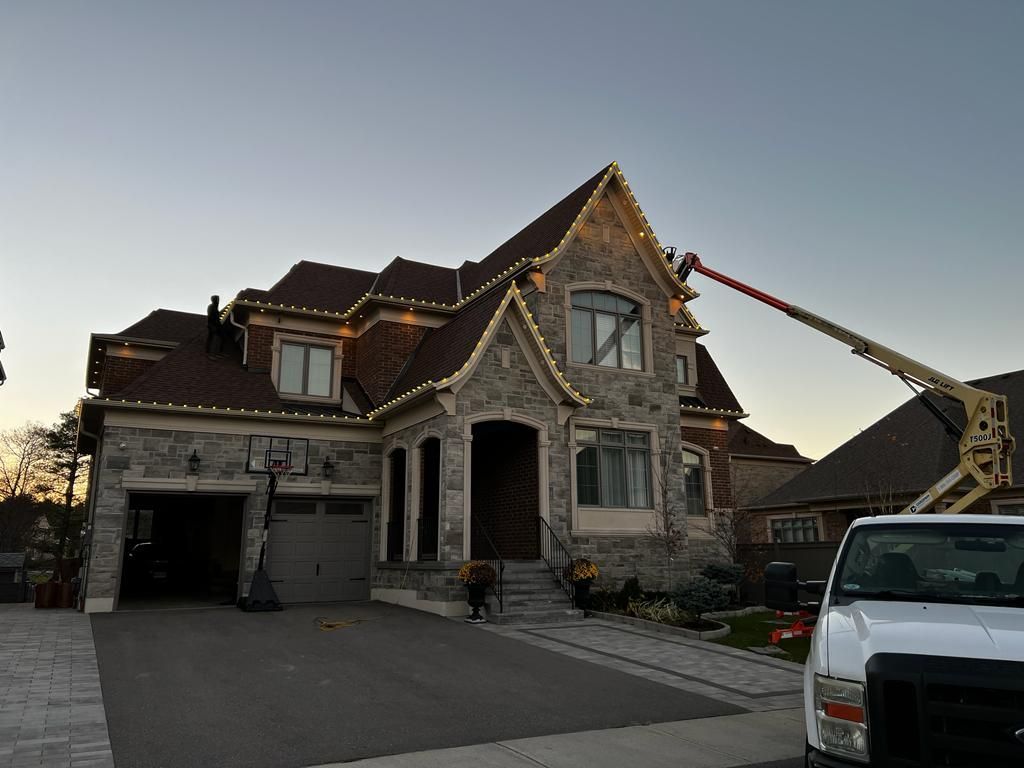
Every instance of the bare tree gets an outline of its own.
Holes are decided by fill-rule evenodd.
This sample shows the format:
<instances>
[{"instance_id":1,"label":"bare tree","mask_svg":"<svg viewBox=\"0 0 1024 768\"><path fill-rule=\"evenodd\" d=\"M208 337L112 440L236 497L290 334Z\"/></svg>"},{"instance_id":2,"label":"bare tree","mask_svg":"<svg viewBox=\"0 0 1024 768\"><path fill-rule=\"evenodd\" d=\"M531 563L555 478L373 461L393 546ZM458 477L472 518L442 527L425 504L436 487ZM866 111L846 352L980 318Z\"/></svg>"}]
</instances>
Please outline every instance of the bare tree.
<instances>
[{"instance_id":1,"label":"bare tree","mask_svg":"<svg viewBox=\"0 0 1024 768\"><path fill-rule=\"evenodd\" d=\"M677 523L675 507L672 503L672 485L666 480L673 465L671 459L673 452L666 449L663 453L660 471L652 473L652 487L656 497L660 502L660 506L656 506L653 522L647 528L647 535L663 553L665 566L667 590L671 592L674 587L673 562L685 543L685 533Z\"/></svg>"},{"instance_id":2,"label":"bare tree","mask_svg":"<svg viewBox=\"0 0 1024 768\"><path fill-rule=\"evenodd\" d=\"M0 499L7 499L25 495L32 496L48 490L46 474L46 463L48 452L45 428L40 424L27 421L24 425L0 431Z\"/></svg>"},{"instance_id":3,"label":"bare tree","mask_svg":"<svg viewBox=\"0 0 1024 768\"><path fill-rule=\"evenodd\" d=\"M903 506L900 499L905 485L903 481L906 461L905 450L907 443L894 433L889 433L881 437L881 442L875 453L875 460L870 470L866 473L863 481L865 506L871 516L889 515L896 514L902 510Z\"/></svg>"},{"instance_id":4,"label":"bare tree","mask_svg":"<svg viewBox=\"0 0 1024 768\"><path fill-rule=\"evenodd\" d=\"M741 562L740 558L743 551L751 542L751 534L755 517L748 509L740 508L722 508L715 512L710 530L713 538L718 543L724 554L731 562L736 563Z\"/></svg>"},{"instance_id":5,"label":"bare tree","mask_svg":"<svg viewBox=\"0 0 1024 768\"><path fill-rule=\"evenodd\" d=\"M25 494L0 499L0 552L24 552L32 545L37 534L40 521L44 513L38 500Z\"/></svg>"}]
</instances>

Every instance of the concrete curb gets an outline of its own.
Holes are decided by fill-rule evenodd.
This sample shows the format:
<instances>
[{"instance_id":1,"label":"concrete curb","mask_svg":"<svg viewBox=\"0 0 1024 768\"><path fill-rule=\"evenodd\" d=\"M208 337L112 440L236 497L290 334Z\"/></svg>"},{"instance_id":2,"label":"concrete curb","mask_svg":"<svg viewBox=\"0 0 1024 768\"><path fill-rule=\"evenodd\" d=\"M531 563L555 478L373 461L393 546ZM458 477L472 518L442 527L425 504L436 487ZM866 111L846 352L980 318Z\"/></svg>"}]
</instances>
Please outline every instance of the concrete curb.
<instances>
[{"instance_id":1,"label":"concrete curb","mask_svg":"<svg viewBox=\"0 0 1024 768\"><path fill-rule=\"evenodd\" d=\"M744 616L756 613L765 612L771 610L763 606L751 606L741 609L721 611L704 614L704 618L713 619L727 618Z\"/></svg>"},{"instance_id":2,"label":"concrete curb","mask_svg":"<svg viewBox=\"0 0 1024 768\"><path fill-rule=\"evenodd\" d=\"M720 624L722 628L702 632L623 615L594 611L587 611L588 615L607 621L635 626L659 633L672 634L696 640L713 640L728 636L731 632L731 627L720 622L714 622Z\"/></svg>"}]
</instances>

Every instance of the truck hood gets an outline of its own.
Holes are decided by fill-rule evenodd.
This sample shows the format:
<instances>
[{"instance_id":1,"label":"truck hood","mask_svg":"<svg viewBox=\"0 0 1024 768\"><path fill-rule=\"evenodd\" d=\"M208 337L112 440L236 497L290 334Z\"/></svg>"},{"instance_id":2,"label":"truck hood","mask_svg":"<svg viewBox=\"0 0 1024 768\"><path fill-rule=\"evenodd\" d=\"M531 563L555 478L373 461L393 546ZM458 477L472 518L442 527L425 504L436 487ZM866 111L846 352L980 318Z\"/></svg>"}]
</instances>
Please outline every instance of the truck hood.
<instances>
[{"instance_id":1,"label":"truck hood","mask_svg":"<svg viewBox=\"0 0 1024 768\"><path fill-rule=\"evenodd\" d=\"M997 660L1018 660L1024 657L1024 608L861 600L846 606L831 606L826 621L828 672L830 676L864 682L866 661L875 653L903 653Z\"/></svg>"}]
</instances>

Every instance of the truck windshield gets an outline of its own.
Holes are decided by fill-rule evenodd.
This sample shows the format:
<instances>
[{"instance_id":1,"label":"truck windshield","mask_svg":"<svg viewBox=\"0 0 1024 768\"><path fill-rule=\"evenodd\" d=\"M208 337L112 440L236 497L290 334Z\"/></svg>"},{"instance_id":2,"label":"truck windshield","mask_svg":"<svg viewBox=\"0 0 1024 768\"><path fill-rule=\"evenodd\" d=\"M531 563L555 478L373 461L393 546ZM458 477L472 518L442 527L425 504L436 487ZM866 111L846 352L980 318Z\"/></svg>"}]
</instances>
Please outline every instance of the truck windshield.
<instances>
[{"instance_id":1,"label":"truck windshield","mask_svg":"<svg viewBox=\"0 0 1024 768\"><path fill-rule=\"evenodd\" d=\"M867 525L854 529L843 552L834 593L840 597L923 602L950 602L974 604L1024 606L1024 526L994 524L963 524L959 523Z\"/></svg>"}]
</instances>

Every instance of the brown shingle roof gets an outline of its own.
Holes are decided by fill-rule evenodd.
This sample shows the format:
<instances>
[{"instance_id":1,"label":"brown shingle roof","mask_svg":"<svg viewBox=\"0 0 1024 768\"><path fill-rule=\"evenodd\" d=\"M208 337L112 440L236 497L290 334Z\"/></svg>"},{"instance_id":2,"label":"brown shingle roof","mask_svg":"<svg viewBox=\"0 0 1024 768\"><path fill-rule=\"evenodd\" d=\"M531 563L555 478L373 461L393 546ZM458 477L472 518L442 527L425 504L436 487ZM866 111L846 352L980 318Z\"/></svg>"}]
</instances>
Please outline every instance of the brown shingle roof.
<instances>
[{"instance_id":1,"label":"brown shingle roof","mask_svg":"<svg viewBox=\"0 0 1024 768\"><path fill-rule=\"evenodd\" d=\"M915 397L900 406L773 492L755 503L756 507L784 506L836 499L863 498L869 494L922 492L957 465L959 460L957 446L946 434L943 426ZM1024 407L1013 405L1024 403L1024 371L1017 371L967 382L979 388L1008 396L1010 403L1010 429L1012 434L1024 435ZM955 422L962 425L966 422L963 406L958 402L929 394L925 395ZM1016 487L1023 485L1019 473Z\"/></svg>"},{"instance_id":2,"label":"brown shingle roof","mask_svg":"<svg viewBox=\"0 0 1024 768\"><path fill-rule=\"evenodd\" d=\"M205 334L193 339L170 352L120 393L117 399L147 403L168 404L309 414L342 414L342 408L302 403L288 403L279 396L268 373L249 372L242 368L240 350L233 344L227 344L225 354L216 357L208 355L205 350Z\"/></svg>"},{"instance_id":3,"label":"brown shingle roof","mask_svg":"<svg viewBox=\"0 0 1024 768\"><path fill-rule=\"evenodd\" d=\"M273 304L338 312L346 311L368 292L377 276L372 272L307 261L301 261L292 266L288 273L266 292L248 288L239 294L240 299L269 302Z\"/></svg>"},{"instance_id":4,"label":"brown shingle roof","mask_svg":"<svg viewBox=\"0 0 1024 768\"><path fill-rule=\"evenodd\" d=\"M286 275L267 291L248 288L237 294L237 299L336 312L346 312L366 293L454 305L523 259L543 256L555 248L566 234L598 185L612 166L608 165L533 221L479 262L467 261L456 269L396 257L378 275L372 272L301 260Z\"/></svg>"},{"instance_id":5,"label":"brown shingle roof","mask_svg":"<svg viewBox=\"0 0 1024 768\"><path fill-rule=\"evenodd\" d=\"M189 340L196 335L205 331L206 325L206 315L163 309L156 309L145 317L129 326L116 335L134 338L179 343Z\"/></svg>"},{"instance_id":6,"label":"brown shingle roof","mask_svg":"<svg viewBox=\"0 0 1024 768\"><path fill-rule=\"evenodd\" d=\"M381 272L373 285L373 293L385 296L415 298L425 301L435 301L452 305L459 301L457 272L453 269L396 257Z\"/></svg>"},{"instance_id":7,"label":"brown shingle roof","mask_svg":"<svg viewBox=\"0 0 1024 768\"><path fill-rule=\"evenodd\" d=\"M459 269L463 296L468 295L488 281L509 268L522 258L531 258L545 255L558 245L580 213L590 196L610 168L609 164L537 218L479 262L466 261Z\"/></svg>"},{"instance_id":8,"label":"brown shingle roof","mask_svg":"<svg viewBox=\"0 0 1024 768\"><path fill-rule=\"evenodd\" d=\"M728 452L733 455L758 456L809 461L799 453L793 445L777 443L739 421L731 420L728 426Z\"/></svg>"},{"instance_id":9,"label":"brown shingle roof","mask_svg":"<svg viewBox=\"0 0 1024 768\"><path fill-rule=\"evenodd\" d=\"M424 335L409 361L384 400L386 402L428 381L438 381L453 374L465 363L486 329L487 325L505 296L506 290L494 290L481 299L469 305L442 327L430 330Z\"/></svg>"},{"instance_id":10,"label":"brown shingle roof","mask_svg":"<svg viewBox=\"0 0 1024 768\"><path fill-rule=\"evenodd\" d=\"M706 407L715 409L742 412L742 408L710 354L704 345L696 343L697 395Z\"/></svg>"}]
</instances>

